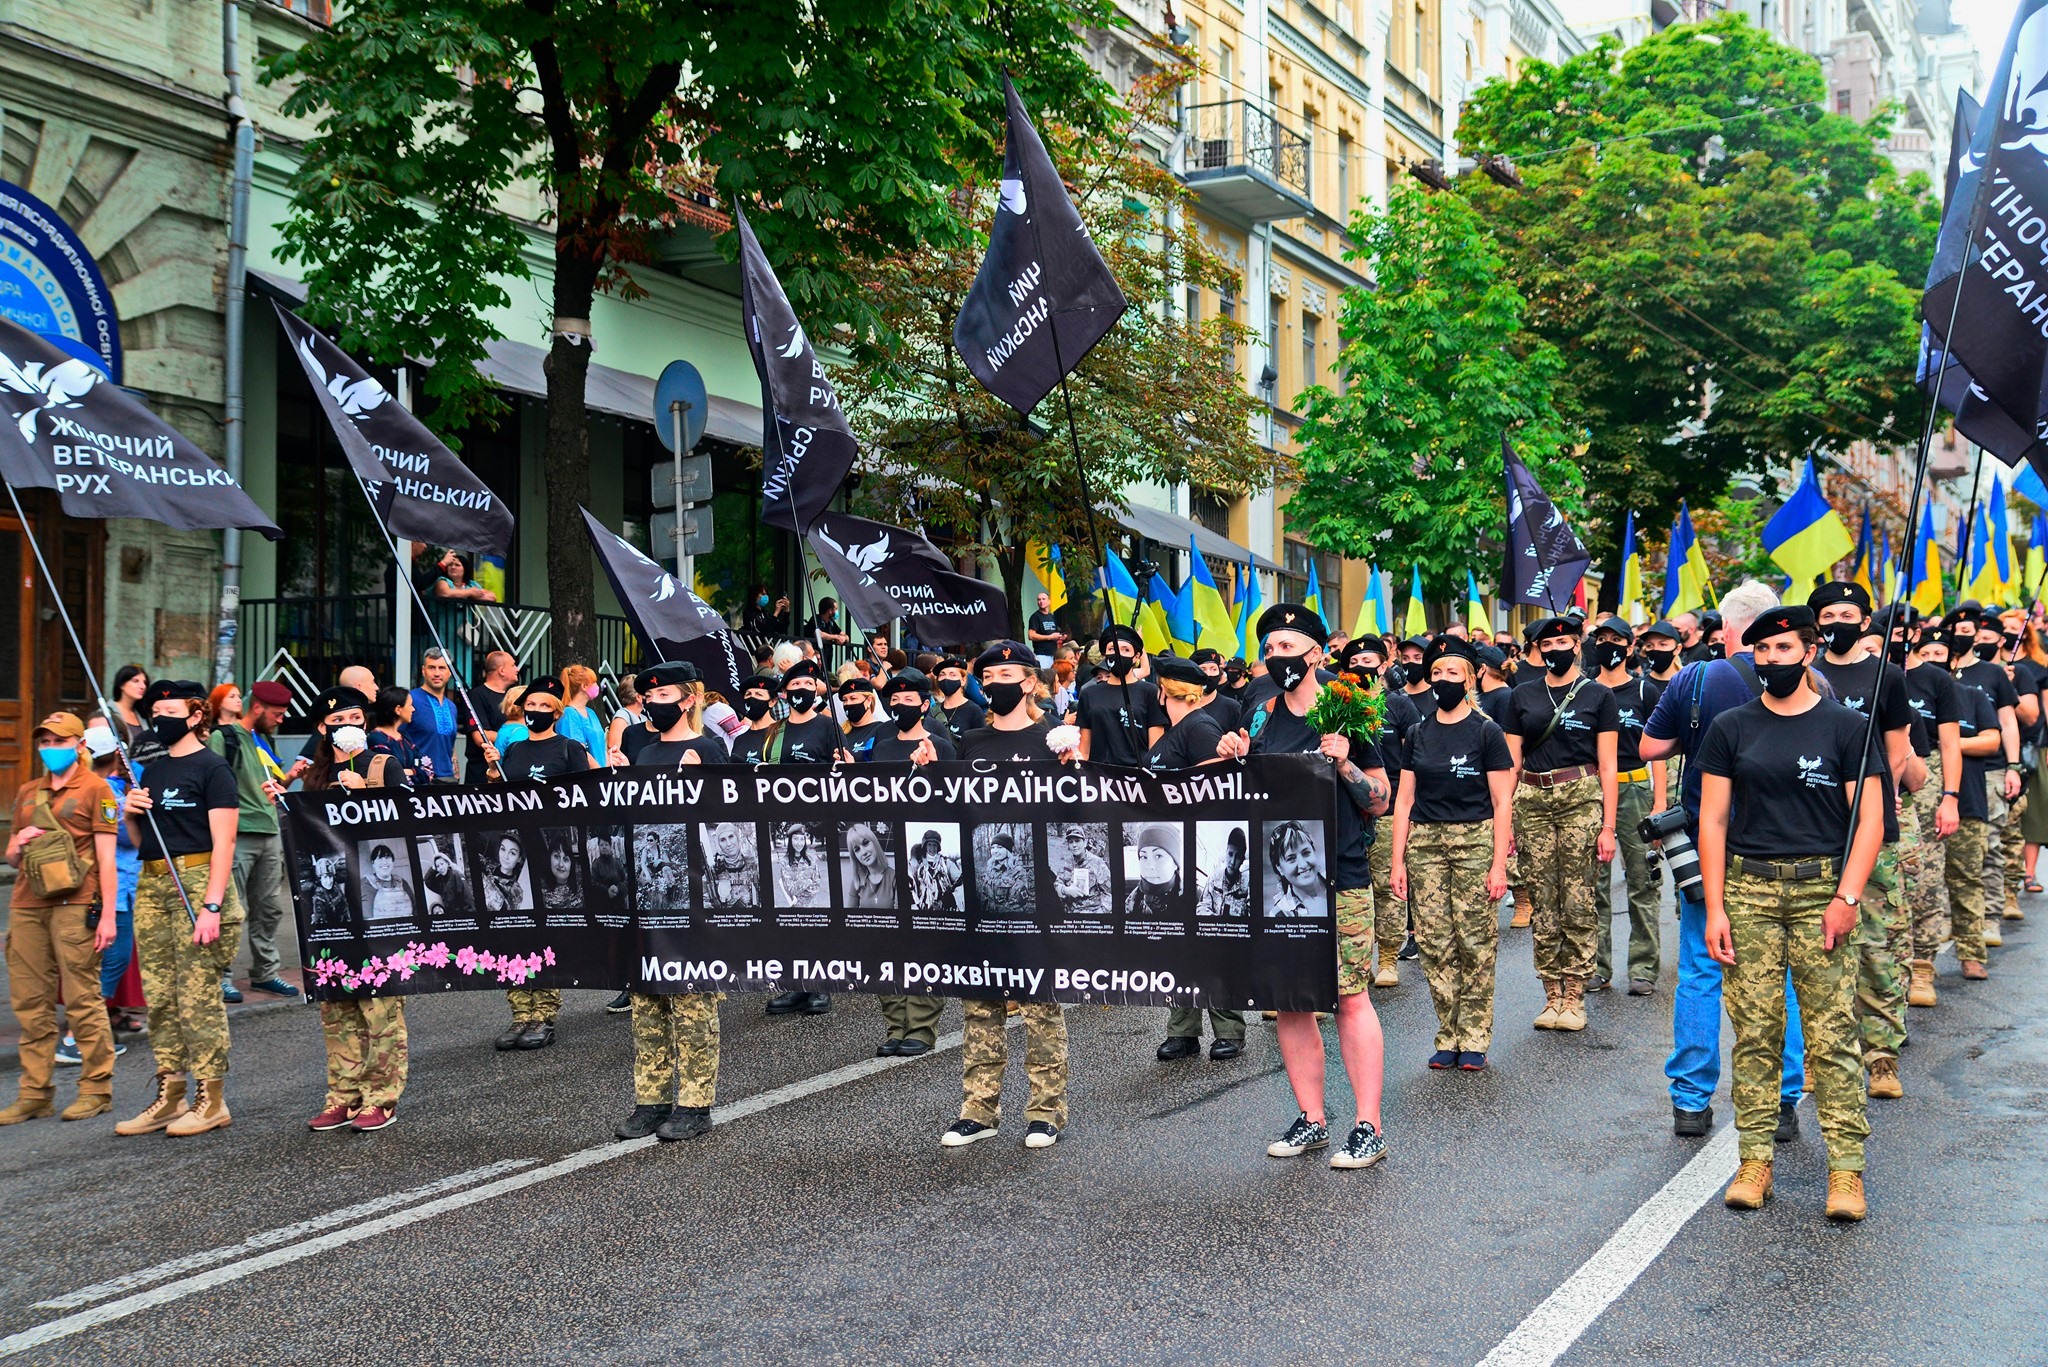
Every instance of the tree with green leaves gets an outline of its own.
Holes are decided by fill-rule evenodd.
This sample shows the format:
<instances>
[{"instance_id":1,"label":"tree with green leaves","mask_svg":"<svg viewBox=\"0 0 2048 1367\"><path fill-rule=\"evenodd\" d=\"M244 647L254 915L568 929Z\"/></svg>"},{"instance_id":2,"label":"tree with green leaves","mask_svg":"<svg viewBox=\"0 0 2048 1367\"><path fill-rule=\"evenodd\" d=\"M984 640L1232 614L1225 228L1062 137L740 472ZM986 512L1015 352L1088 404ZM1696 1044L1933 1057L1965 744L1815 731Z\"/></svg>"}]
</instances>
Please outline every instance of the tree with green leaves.
<instances>
[{"instance_id":1,"label":"tree with green leaves","mask_svg":"<svg viewBox=\"0 0 2048 1367\"><path fill-rule=\"evenodd\" d=\"M1026 100L1084 129L1108 127L1115 101L1072 38L1078 25L1118 23L1110 0L762 0L706 4L659 0L352 0L332 27L266 64L265 80L289 83L286 112L317 121L294 176L284 255L302 264L312 320L336 329L343 345L380 362L424 359L428 421L445 433L494 413L497 401L473 368L496 333L486 314L511 303L505 283L532 278L526 249L544 233L551 248L546 461L548 562L556 659L593 658L592 565L577 511L589 491L585 388L593 345L589 320L599 291L634 296L634 275L692 195L757 205L756 228L798 310L822 336L833 323L871 337L883 321L855 283L854 266L926 243L960 248L974 237L956 187L999 168L1005 68ZM537 187L547 208L542 223L523 222L508 206L523 187Z\"/></svg>"},{"instance_id":2,"label":"tree with green leaves","mask_svg":"<svg viewBox=\"0 0 2048 1367\"><path fill-rule=\"evenodd\" d=\"M1420 565L1428 597L1462 601L1466 570L1497 582L1507 499L1500 441L1504 433L1556 504L1570 516L1578 511L1580 479L1569 456L1577 440L1551 400L1563 362L1552 345L1531 334L1524 322L1529 307L1510 279L1505 255L1471 205L1458 195L1431 195L1416 184L1394 187L1384 213L1361 211L1354 221L1352 259L1372 267L1374 287L1346 292L1339 326L1342 387L1313 387L1299 399L1305 421L1298 433L1298 487L1287 507L1291 527L1318 549L1398 567Z\"/></svg>"},{"instance_id":3,"label":"tree with green leaves","mask_svg":"<svg viewBox=\"0 0 2048 1367\"><path fill-rule=\"evenodd\" d=\"M1469 156L1508 155L1525 183L1519 190L1469 175L1456 190L1479 210L1529 304L1528 325L1562 356L1557 406L1584 428L1588 544L1611 556L1627 513L1713 502L1736 473L1764 473L1812 452L1866 439L1882 446L1912 442L1925 411L1911 379L1918 349L1917 297L1939 219L1925 176L1898 177L1878 146L1890 134L1890 110L1863 124L1831 112L1821 64L1727 13L1703 24L1675 26L1624 52L1611 38L1557 66L1534 62L1473 92L1460 115L1459 140Z\"/></svg>"}]
</instances>

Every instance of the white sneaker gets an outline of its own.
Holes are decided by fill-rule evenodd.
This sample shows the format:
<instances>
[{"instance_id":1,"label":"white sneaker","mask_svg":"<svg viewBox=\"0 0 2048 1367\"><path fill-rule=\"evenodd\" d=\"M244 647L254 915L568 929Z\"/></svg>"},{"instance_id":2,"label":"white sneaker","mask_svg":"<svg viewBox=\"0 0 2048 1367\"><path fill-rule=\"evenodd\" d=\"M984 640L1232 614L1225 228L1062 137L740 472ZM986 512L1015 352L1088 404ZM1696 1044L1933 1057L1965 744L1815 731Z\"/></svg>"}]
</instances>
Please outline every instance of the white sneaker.
<instances>
[{"instance_id":1,"label":"white sneaker","mask_svg":"<svg viewBox=\"0 0 2048 1367\"><path fill-rule=\"evenodd\" d=\"M1048 1122L1034 1121L1029 1125L1023 1145L1029 1149L1040 1149L1052 1147L1060 1139L1060 1130Z\"/></svg>"}]
</instances>

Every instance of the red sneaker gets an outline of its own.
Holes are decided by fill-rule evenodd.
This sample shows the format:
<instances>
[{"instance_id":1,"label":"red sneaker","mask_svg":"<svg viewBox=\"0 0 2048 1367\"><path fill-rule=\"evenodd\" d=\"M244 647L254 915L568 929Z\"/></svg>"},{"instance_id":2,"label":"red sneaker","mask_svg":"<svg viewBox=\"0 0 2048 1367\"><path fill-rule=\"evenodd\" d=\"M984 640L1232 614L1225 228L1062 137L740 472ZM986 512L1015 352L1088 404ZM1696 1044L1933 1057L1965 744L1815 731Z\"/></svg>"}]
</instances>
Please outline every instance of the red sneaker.
<instances>
[{"instance_id":1,"label":"red sneaker","mask_svg":"<svg viewBox=\"0 0 2048 1367\"><path fill-rule=\"evenodd\" d=\"M307 1122L309 1129L318 1132L334 1131L348 1126L355 1113L348 1106L340 1104L327 1108Z\"/></svg>"},{"instance_id":2,"label":"red sneaker","mask_svg":"<svg viewBox=\"0 0 2048 1367\"><path fill-rule=\"evenodd\" d=\"M355 1114L350 1124L357 1132L368 1132L382 1129L394 1123L396 1118L395 1106L389 1109L375 1106L367 1106Z\"/></svg>"}]
</instances>

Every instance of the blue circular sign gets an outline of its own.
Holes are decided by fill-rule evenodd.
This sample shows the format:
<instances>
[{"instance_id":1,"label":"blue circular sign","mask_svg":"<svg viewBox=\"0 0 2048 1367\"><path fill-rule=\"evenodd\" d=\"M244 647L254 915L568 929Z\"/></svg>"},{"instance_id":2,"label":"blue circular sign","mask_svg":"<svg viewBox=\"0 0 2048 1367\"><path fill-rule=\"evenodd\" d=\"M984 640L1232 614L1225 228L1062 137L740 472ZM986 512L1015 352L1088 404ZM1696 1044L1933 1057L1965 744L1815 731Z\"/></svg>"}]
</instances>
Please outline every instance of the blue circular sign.
<instances>
[{"instance_id":1,"label":"blue circular sign","mask_svg":"<svg viewBox=\"0 0 2048 1367\"><path fill-rule=\"evenodd\" d=\"M110 291L92 255L54 209L15 184L0 179L0 315L62 349L101 368L116 384L122 382L122 357L118 323Z\"/></svg>"},{"instance_id":2,"label":"blue circular sign","mask_svg":"<svg viewBox=\"0 0 2048 1367\"><path fill-rule=\"evenodd\" d=\"M675 453L675 427L671 403L679 400L687 406L683 415L683 454L691 451L704 434L708 420L708 392L702 376L690 362L678 360L666 365L656 384L653 411L654 424L664 446Z\"/></svg>"}]
</instances>

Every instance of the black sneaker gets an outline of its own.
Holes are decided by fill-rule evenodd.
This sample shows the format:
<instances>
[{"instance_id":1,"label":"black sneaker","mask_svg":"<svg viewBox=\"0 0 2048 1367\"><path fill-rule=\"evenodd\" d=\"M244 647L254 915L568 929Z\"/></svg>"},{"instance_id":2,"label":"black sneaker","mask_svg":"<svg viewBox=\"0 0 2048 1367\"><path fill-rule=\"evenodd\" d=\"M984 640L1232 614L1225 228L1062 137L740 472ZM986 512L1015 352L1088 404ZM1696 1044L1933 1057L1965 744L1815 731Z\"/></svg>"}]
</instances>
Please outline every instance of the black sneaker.
<instances>
[{"instance_id":1,"label":"black sneaker","mask_svg":"<svg viewBox=\"0 0 2048 1367\"><path fill-rule=\"evenodd\" d=\"M1387 1146L1383 1137L1371 1123L1361 1120L1354 1127L1343 1146L1331 1154L1328 1166L1338 1169L1358 1169L1373 1166L1386 1156Z\"/></svg>"},{"instance_id":2,"label":"black sneaker","mask_svg":"<svg viewBox=\"0 0 2048 1367\"><path fill-rule=\"evenodd\" d=\"M708 1133L712 1126L709 1107L685 1107L677 1106L654 1130L657 1139L664 1142L693 1139Z\"/></svg>"},{"instance_id":3,"label":"black sneaker","mask_svg":"<svg viewBox=\"0 0 2048 1367\"><path fill-rule=\"evenodd\" d=\"M608 1014L629 1014L632 1008L632 994L628 991L621 991L614 998L607 1002L605 1009Z\"/></svg>"},{"instance_id":4,"label":"black sneaker","mask_svg":"<svg viewBox=\"0 0 2048 1367\"><path fill-rule=\"evenodd\" d=\"M1413 936L1409 935L1395 957L1400 961L1411 961L1419 958L1419 948Z\"/></svg>"},{"instance_id":5,"label":"black sneaker","mask_svg":"<svg viewBox=\"0 0 2048 1367\"><path fill-rule=\"evenodd\" d=\"M636 1105L631 1114L615 1127L615 1133L620 1140L633 1140L643 1138L654 1133L659 1125L669 1118L673 1107L666 1105Z\"/></svg>"},{"instance_id":6,"label":"black sneaker","mask_svg":"<svg viewBox=\"0 0 2048 1367\"><path fill-rule=\"evenodd\" d=\"M1610 984L1610 979L1605 975L1596 973L1587 979L1585 986L1586 992L1599 992L1607 990Z\"/></svg>"},{"instance_id":7,"label":"black sneaker","mask_svg":"<svg viewBox=\"0 0 2048 1367\"><path fill-rule=\"evenodd\" d=\"M1053 1146L1060 1137L1060 1130L1048 1122L1042 1121L1034 1121L1029 1124L1024 1142L1025 1147L1031 1149L1047 1148Z\"/></svg>"},{"instance_id":8,"label":"black sneaker","mask_svg":"<svg viewBox=\"0 0 2048 1367\"><path fill-rule=\"evenodd\" d=\"M1302 1111L1280 1139L1268 1144L1267 1151L1269 1156L1285 1158L1299 1156L1310 1151L1326 1148L1330 1142L1329 1130L1324 1122L1309 1120Z\"/></svg>"},{"instance_id":9,"label":"black sneaker","mask_svg":"<svg viewBox=\"0 0 2048 1367\"><path fill-rule=\"evenodd\" d=\"M942 1134L941 1145L947 1147L963 1147L981 1140L996 1137L997 1128L962 1118L957 1121Z\"/></svg>"},{"instance_id":10,"label":"black sneaker","mask_svg":"<svg viewBox=\"0 0 2048 1367\"><path fill-rule=\"evenodd\" d=\"M1711 1106L1698 1110L1690 1110L1673 1106L1673 1132L1676 1137L1699 1138L1708 1134L1713 1127L1713 1112Z\"/></svg>"},{"instance_id":11,"label":"black sneaker","mask_svg":"<svg viewBox=\"0 0 2048 1367\"><path fill-rule=\"evenodd\" d=\"M1654 980L1644 979L1631 979L1628 989L1628 996L1650 996L1655 994L1657 987Z\"/></svg>"},{"instance_id":12,"label":"black sneaker","mask_svg":"<svg viewBox=\"0 0 2048 1367\"><path fill-rule=\"evenodd\" d=\"M1788 1142L1798 1139L1800 1132L1800 1124L1797 1112L1797 1101L1781 1100L1778 1124L1775 1134L1775 1142Z\"/></svg>"},{"instance_id":13,"label":"black sneaker","mask_svg":"<svg viewBox=\"0 0 2048 1367\"><path fill-rule=\"evenodd\" d=\"M494 1048L500 1051L509 1051L519 1048L519 1042L529 1023L525 1021L513 1021L494 1041Z\"/></svg>"}]
</instances>

